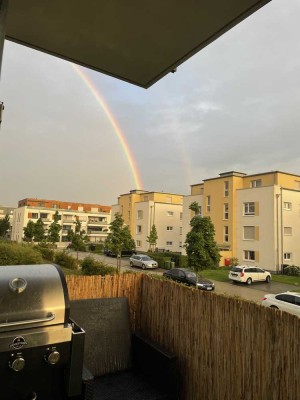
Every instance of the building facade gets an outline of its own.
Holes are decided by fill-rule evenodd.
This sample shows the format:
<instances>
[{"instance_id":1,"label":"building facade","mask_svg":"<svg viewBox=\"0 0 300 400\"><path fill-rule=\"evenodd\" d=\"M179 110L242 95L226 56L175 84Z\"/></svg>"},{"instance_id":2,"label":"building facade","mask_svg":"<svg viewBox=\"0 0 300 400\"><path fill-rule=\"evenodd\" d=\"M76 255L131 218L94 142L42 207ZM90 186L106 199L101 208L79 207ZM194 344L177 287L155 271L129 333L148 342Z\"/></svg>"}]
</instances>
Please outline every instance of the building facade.
<instances>
[{"instance_id":1,"label":"building facade","mask_svg":"<svg viewBox=\"0 0 300 400\"><path fill-rule=\"evenodd\" d=\"M129 193L119 196L117 205L112 205L112 219L117 211L122 214L125 223L129 226L131 234L135 241L136 245L137 251L149 251L149 244L147 241L152 225L156 226L158 237L156 247L161 250L175 252L181 252L182 244L182 209L183 195L160 192L151 192L139 190L133 190Z\"/></svg>"},{"instance_id":2,"label":"building facade","mask_svg":"<svg viewBox=\"0 0 300 400\"><path fill-rule=\"evenodd\" d=\"M208 179L199 184L191 186L191 195L184 198L183 236L184 241L189 228L189 222L192 216L189 206L193 201L197 201L201 208L201 215L210 217L215 227L215 238L220 248L222 257L221 266L226 263L226 258L236 257L240 264L258 265L273 271L280 271L283 264L300 265L300 248L298 244L300 239L300 176L278 171L249 175L233 171L220 174L219 177Z\"/></svg>"},{"instance_id":3,"label":"building facade","mask_svg":"<svg viewBox=\"0 0 300 400\"><path fill-rule=\"evenodd\" d=\"M53 220L54 215L57 210L59 217L59 223L62 228L60 232L60 244L65 246L69 243L67 236L69 228L74 231L77 219L81 222L81 227L86 233L90 241L94 243L103 243L107 236L111 217L111 207L95 204L78 203L53 200L35 199L28 198L18 202L18 207L14 211L14 215L12 229L12 235L11 239L18 242L22 242L24 235L24 229L27 225L29 220L36 222L40 217L43 221L46 233Z\"/></svg>"}]
</instances>

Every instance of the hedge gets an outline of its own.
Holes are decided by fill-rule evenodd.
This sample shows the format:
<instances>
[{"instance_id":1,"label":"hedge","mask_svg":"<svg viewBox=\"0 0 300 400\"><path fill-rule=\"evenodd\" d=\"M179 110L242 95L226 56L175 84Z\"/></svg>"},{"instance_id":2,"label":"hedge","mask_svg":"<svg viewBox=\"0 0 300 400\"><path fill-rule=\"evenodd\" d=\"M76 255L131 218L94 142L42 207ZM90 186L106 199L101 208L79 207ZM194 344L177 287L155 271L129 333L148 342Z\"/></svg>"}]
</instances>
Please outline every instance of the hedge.
<instances>
[{"instance_id":1,"label":"hedge","mask_svg":"<svg viewBox=\"0 0 300 400\"><path fill-rule=\"evenodd\" d=\"M32 245L24 244L19 244L12 242L0 242L0 265L19 265L40 264L44 263L41 253L35 249Z\"/></svg>"}]
</instances>

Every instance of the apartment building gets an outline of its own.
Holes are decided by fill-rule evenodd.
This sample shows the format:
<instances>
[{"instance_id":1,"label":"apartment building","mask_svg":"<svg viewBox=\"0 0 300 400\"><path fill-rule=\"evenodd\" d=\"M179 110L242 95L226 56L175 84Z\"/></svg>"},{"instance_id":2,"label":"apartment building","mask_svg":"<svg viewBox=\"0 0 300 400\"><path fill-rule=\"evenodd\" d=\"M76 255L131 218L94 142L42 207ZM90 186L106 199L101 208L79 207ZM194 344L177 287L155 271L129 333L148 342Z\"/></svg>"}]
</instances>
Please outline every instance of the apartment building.
<instances>
[{"instance_id":1,"label":"apartment building","mask_svg":"<svg viewBox=\"0 0 300 400\"><path fill-rule=\"evenodd\" d=\"M270 270L277 271L281 269L282 264L293 264L300 265L300 176L279 171L274 171L251 175L233 171L222 173L217 177L204 180L200 183L191 186L191 195L184 198L183 205L183 241L189 229L189 222L192 216L189 206L193 201L197 201L201 208L201 215L210 216L215 228L215 238L220 248L222 257L221 266L226 263L225 258L237 257L240 264L259 265Z\"/></svg>"},{"instance_id":2,"label":"apartment building","mask_svg":"<svg viewBox=\"0 0 300 400\"><path fill-rule=\"evenodd\" d=\"M149 247L147 240L152 226L155 225L158 233L157 248L165 251L180 252L182 247L182 209L183 195L174 194L162 192L152 192L140 190L133 190L129 193L120 195L118 199L118 204L112 206L112 220L116 211L122 214L125 223L129 226L132 236L135 241L137 250L144 251L148 251Z\"/></svg>"},{"instance_id":3,"label":"apartment building","mask_svg":"<svg viewBox=\"0 0 300 400\"><path fill-rule=\"evenodd\" d=\"M11 239L11 233L13 221L13 215L14 207L9 207L0 205L0 220L2 219L7 215L9 215L10 228L6 235L5 239Z\"/></svg>"},{"instance_id":4,"label":"apartment building","mask_svg":"<svg viewBox=\"0 0 300 400\"><path fill-rule=\"evenodd\" d=\"M14 211L14 215L12 229L12 240L21 242L24 236L24 227L26 227L29 220L36 222L40 217L44 223L46 234L50 224L52 223L55 212L58 211L59 217L59 222L62 227L60 234L60 244L62 247L68 244L67 234L69 229L75 230L76 219L80 221L82 228L86 233L90 241L94 243L102 243L107 236L111 217L111 207L95 204L78 203L52 200L27 198L18 202L18 207Z\"/></svg>"}]
</instances>

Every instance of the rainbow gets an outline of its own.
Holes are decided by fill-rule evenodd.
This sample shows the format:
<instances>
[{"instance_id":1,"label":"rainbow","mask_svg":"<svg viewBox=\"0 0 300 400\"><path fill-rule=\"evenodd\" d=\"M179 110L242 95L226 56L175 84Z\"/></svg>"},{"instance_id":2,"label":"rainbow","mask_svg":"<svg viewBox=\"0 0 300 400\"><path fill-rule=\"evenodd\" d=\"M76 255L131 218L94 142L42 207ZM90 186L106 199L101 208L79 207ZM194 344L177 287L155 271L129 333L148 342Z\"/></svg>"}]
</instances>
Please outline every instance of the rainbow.
<instances>
[{"instance_id":1,"label":"rainbow","mask_svg":"<svg viewBox=\"0 0 300 400\"><path fill-rule=\"evenodd\" d=\"M139 173L135 160L132 154L128 144L124 133L121 129L116 119L109 108L100 92L91 79L78 65L71 64L73 68L86 85L104 112L108 119L120 143L125 155L131 170L136 188L137 189L142 189L143 187L142 180Z\"/></svg>"}]
</instances>

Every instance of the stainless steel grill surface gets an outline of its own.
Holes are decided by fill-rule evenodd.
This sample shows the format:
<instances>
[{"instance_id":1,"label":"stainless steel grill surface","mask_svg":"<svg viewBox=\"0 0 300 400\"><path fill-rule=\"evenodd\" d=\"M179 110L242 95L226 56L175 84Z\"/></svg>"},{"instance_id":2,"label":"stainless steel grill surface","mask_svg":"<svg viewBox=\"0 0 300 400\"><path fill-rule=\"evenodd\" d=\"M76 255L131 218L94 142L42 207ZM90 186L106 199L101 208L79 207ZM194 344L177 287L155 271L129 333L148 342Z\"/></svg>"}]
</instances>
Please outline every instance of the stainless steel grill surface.
<instances>
[{"instance_id":1,"label":"stainless steel grill surface","mask_svg":"<svg viewBox=\"0 0 300 400\"><path fill-rule=\"evenodd\" d=\"M59 267L54 265L24 265L20 266L0 266L0 346L1 400L26 400L33 399L54 400L71 399L80 394L81 390L81 376L83 357L84 331L69 319L70 308L66 282L63 273Z\"/></svg>"}]
</instances>

